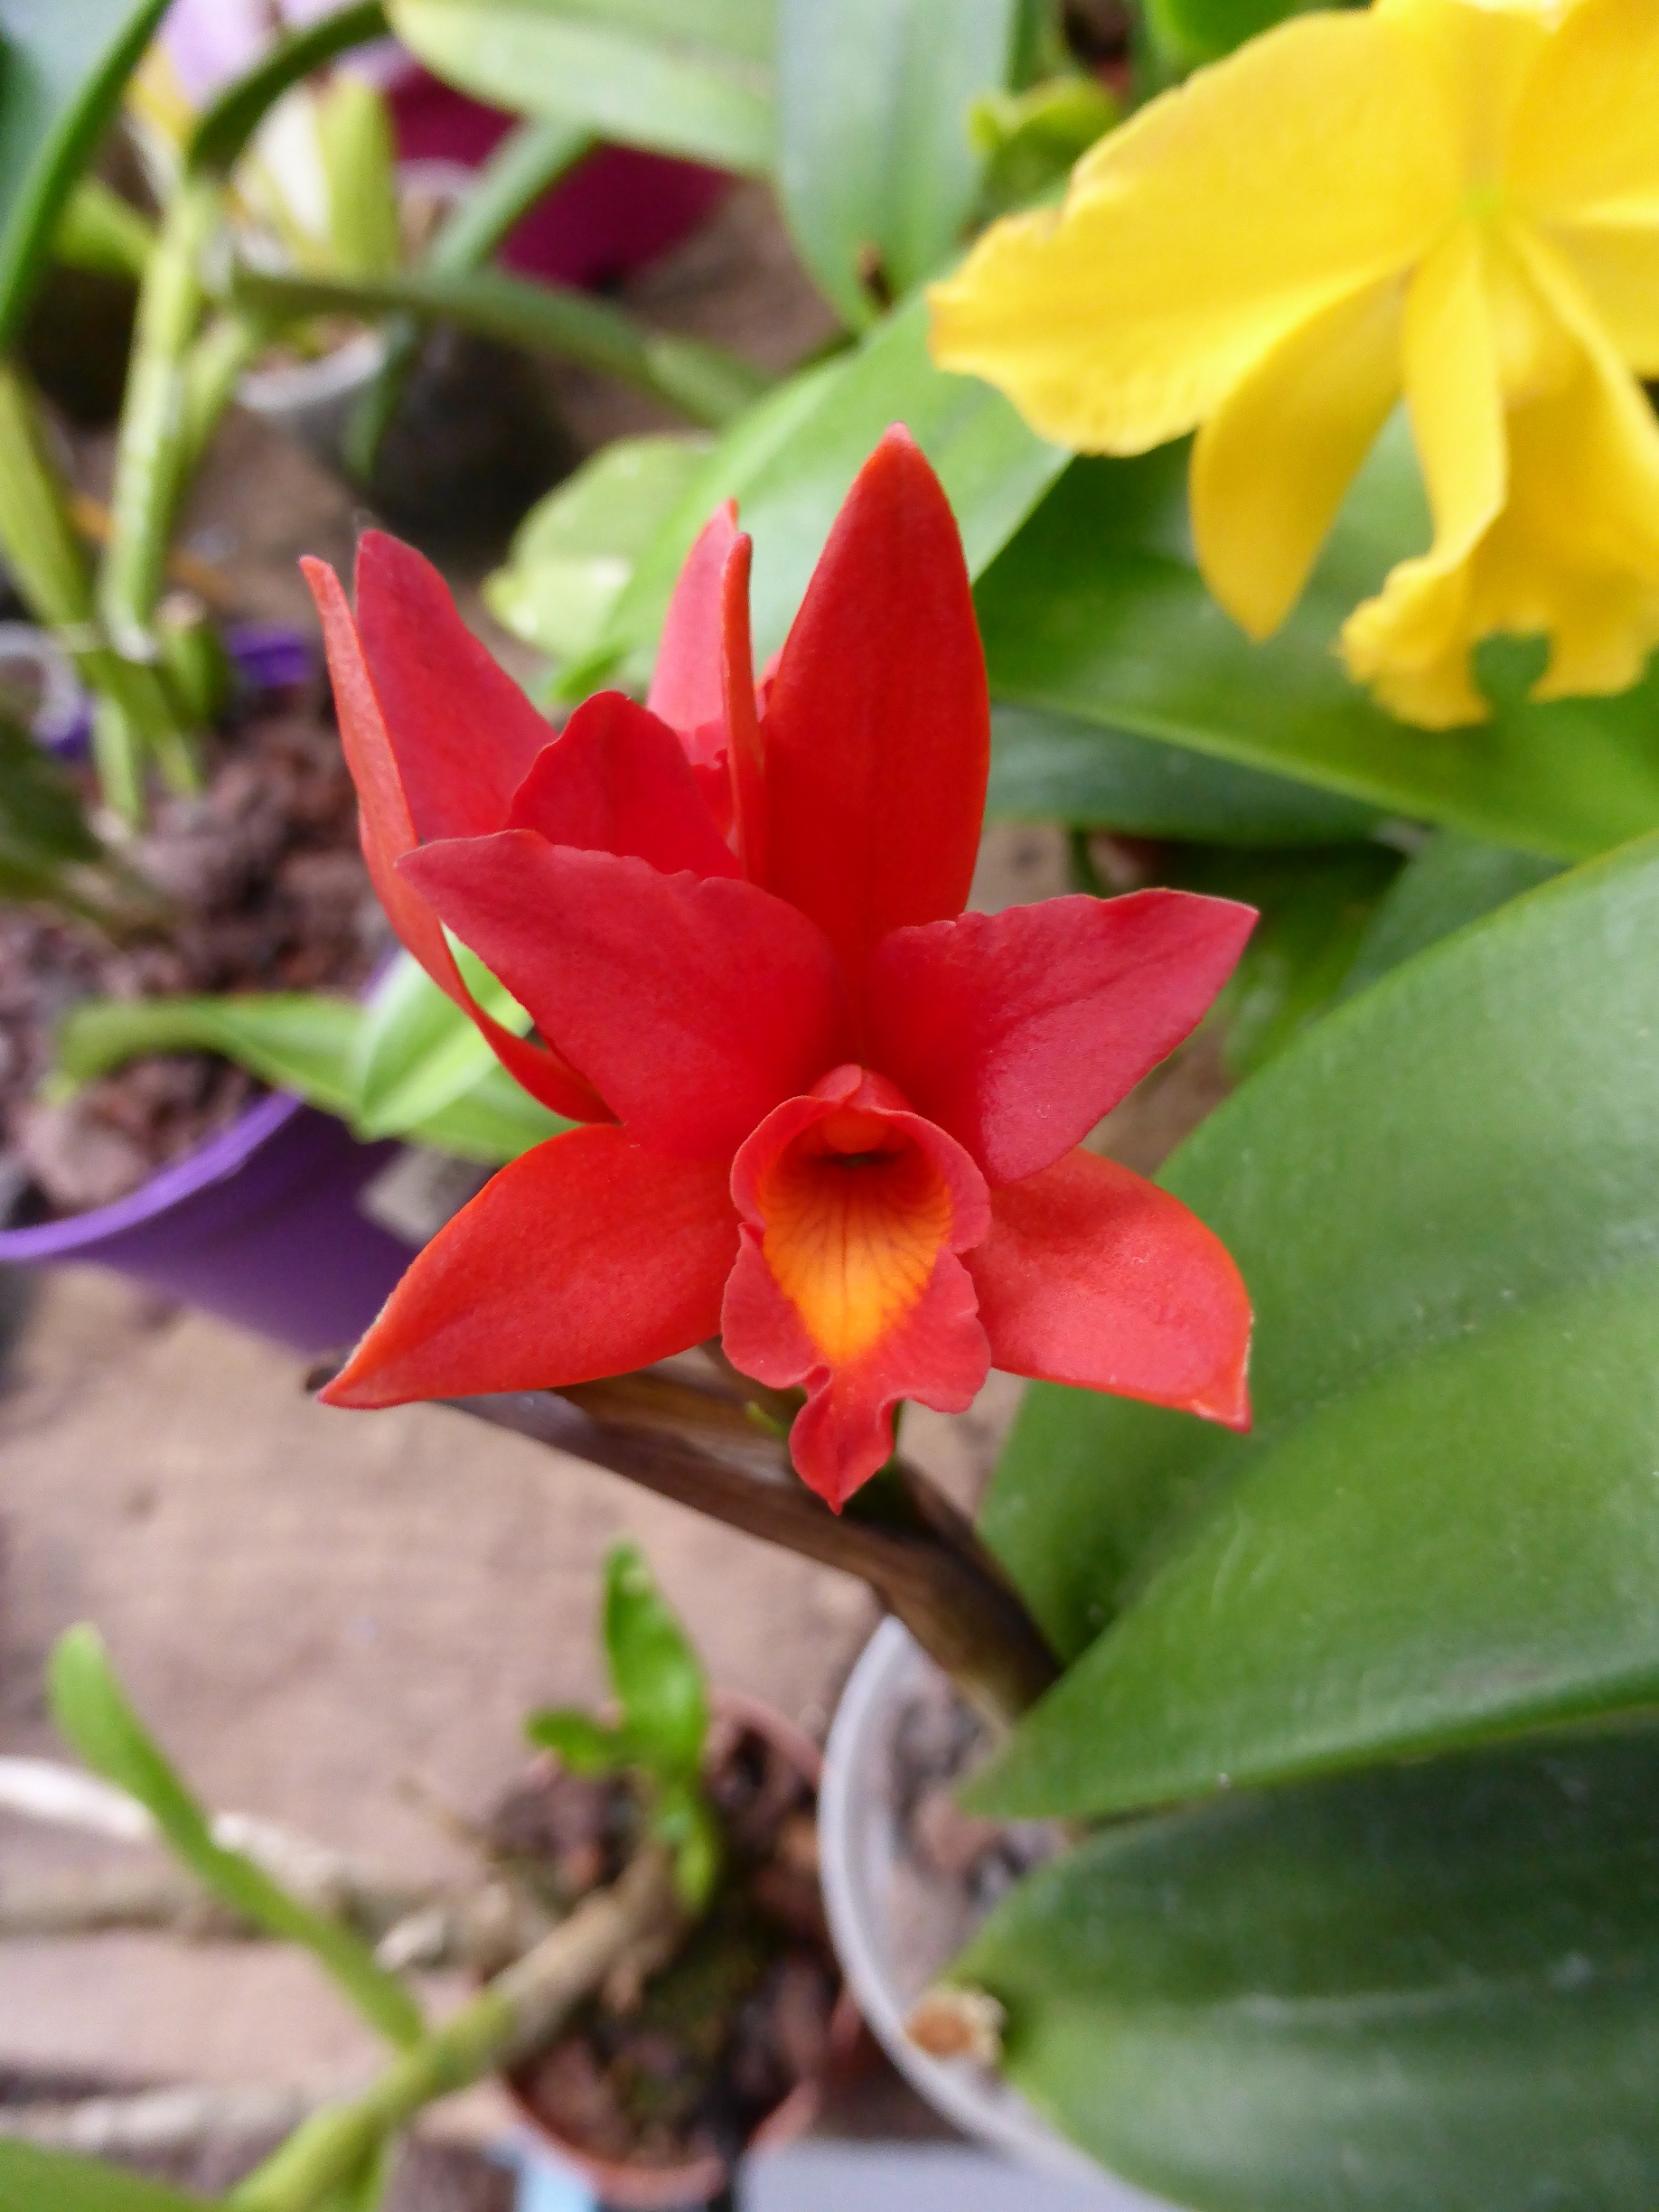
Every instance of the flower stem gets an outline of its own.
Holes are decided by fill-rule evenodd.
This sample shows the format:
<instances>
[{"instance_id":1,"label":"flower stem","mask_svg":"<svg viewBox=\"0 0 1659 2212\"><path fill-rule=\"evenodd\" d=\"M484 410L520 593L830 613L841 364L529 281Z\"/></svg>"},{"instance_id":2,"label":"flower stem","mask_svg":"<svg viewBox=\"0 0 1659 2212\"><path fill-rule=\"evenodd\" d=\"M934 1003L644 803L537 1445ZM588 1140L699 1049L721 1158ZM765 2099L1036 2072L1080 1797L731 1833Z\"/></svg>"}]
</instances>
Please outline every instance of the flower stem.
<instances>
[{"instance_id":1,"label":"flower stem","mask_svg":"<svg viewBox=\"0 0 1659 2212\"><path fill-rule=\"evenodd\" d=\"M578 2003L636 1952L650 1951L681 1923L669 1855L655 1846L646 1847L614 1886L590 1897L545 1938L442 2026L393 2060L364 2094L314 2114L229 2197L237 2212L311 2212L362 2170L384 2142L427 2104L513 2063L547 2041Z\"/></svg>"}]
</instances>

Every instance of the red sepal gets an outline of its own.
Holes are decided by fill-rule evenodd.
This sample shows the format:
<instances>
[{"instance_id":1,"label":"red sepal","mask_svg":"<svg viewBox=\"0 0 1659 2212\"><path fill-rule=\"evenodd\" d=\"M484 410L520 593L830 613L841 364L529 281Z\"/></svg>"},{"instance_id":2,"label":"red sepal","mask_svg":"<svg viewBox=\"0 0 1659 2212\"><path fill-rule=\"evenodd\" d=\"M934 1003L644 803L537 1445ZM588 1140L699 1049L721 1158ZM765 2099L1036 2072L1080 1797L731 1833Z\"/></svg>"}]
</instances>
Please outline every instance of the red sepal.
<instances>
[{"instance_id":1,"label":"red sepal","mask_svg":"<svg viewBox=\"0 0 1659 2212\"><path fill-rule=\"evenodd\" d=\"M1236 1429L1250 1427L1247 1369L1251 1318L1248 1293L1226 1247L1185 1206L1165 1191L1112 1162L1078 1149L1036 1176L992 1193L990 1234L966 1257L995 1366L1017 1374L1102 1391L1184 1410Z\"/></svg>"},{"instance_id":2,"label":"red sepal","mask_svg":"<svg viewBox=\"0 0 1659 2212\"><path fill-rule=\"evenodd\" d=\"M665 618L646 705L680 736L693 762L711 760L726 748L722 630L726 573L738 538L736 501L726 501L698 536L680 572Z\"/></svg>"},{"instance_id":3,"label":"red sepal","mask_svg":"<svg viewBox=\"0 0 1659 2212\"><path fill-rule=\"evenodd\" d=\"M1157 888L1108 900L1073 895L896 932L876 950L867 978L866 1002L869 1057L903 1088L914 1106L951 1132L974 1155L993 1184L1017 1182L1058 1160L1195 1027L1232 971L1256 918L1254 909L1229 901Z\"/></svg>"},{"instance_id":4,"label":"red sepal","mask_svg":"<svg viewBox=\"0 0 1659 2212\"><path fill-rule=\"evenodd\" d=\"M766 1112L846 1055L848 1033L842 985L830 945L807 918L747 882L661 875L639 859L552 847L530 831L510 830L491 838L429 845L406 859L399 869L530 1013L539 1028L586 1073L637 1140L678 1157L727 1159Z\"/></svg>"},{"instance_id":5,"label":"red sepal","mask_svg":"<svg viewBox=\"0 0 1659 2212\"><path fill-rule=\"evenodd\" d=\"M504 825L512 797L539 751L553 741L554 730L462 620L444 577L414 548L382 532L370 530L359 542L356 568L357 622L363 651L396 756L411 819L419 839L484 834Z\"/></svg>"},{"instance_id":6,"label":"red sepal","mask_svg":"<svg viewBox=\"0 0 1659 2212\"><path fill-rule=\"evenodd\" d=\"M716 1333L725 1282L737 1251L736 1221L721 1167L670 1161L632 1144L620 1129L575 1130L555 1137L507 1166L418 1253L341 1374L321 1393L327 1403L358 1408L563 1385L618 1374L688 1349Z\"/></svg>"},{"instance_id":7,"label":"red sepal","mask_svg":"<svg viewBox=\"0 0 1659 2212\"><path fill-rule=\"evenodd\" d=\"M868 952L894 928L956 915L965 904L977 853L989 768L989 710L983 660L960 539L942 487L906 431L888 430L854 483L820 558L778 663L764 727L767 819L764 883L819 921L840 952L856 989Z\"/></svg>"},{"instance_id":8,"label":"red sepal","mask_svg":"<svg viewBox=\"0 0 1659 2212\"><path fill-rule=\"evenodd\" d=\"M946 1412L965 1410L984 1381L990 1359L970 1280L957 1254L986 1234L989 1218L987 1187L970 1158L946 1135L907 1110L893 1086L850 1065L834 1071L808 1096L786 1101L755 1131L735 1161L731 1190L743 1221L741 1251L726 1294L721 1332L726 1354L739 1370L775 1388L805 1384L808 1401L791 1429L791 1455L803 1479L836 1510L893 1452L893 1407L910 1397ZM863 1201L857 1184L875 1176ZM870 1164L884 1155L893 1173Z\"/></svg>"},{"instance_id":9,"label":"red sepal","mask_svg":"<svg viewBox=\"0 0 1659 2212\"><path fill-rule=\"evenodd\" d=\"M462 978L436 914L398 871L397 862L416 848L416 835L379 700L342 588L332 568L308 558L301 563L319 612L344 754L359 798L361 842L372 885L400 942L431 978L476 1024L504 1066L529 1092L554 1111L580 1121L611 1119L594 1089L547 1047L519 1038L478 1006Z\"/></svg>"},{"instance_id":10,"label":"red sepal","mask_svg":"<svg viewBox=\"0 0 1659 2212\"><path fill-rule=\"evenodd\" d=\"M736 876L739 871L674 730L626 696L614 691L597 694L576 708L560 736L542 749L512 800L506 827L533 830L551 844L636 857L665 874L687 869L701 876Z\"/></svg>"}]
</instances>

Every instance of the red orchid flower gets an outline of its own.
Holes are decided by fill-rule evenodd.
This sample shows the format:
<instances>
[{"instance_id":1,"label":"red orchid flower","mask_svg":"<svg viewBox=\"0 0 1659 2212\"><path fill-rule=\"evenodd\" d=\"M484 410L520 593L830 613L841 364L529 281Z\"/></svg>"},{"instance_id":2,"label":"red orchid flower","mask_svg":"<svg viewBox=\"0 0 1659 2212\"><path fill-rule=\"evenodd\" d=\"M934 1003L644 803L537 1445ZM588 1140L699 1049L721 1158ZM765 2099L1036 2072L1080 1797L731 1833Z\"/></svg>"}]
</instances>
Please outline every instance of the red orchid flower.
<instances>
[{"instance_id":1,"label":"red orchid flower","mask_svg":"<svg viewBox=\"0 0 1659 2212\"><path fill-rule=\"evenodd\" d=\"M404 942L465 1004L443 928L472 948L534 1018L538 1044L485 1032L537 1096L596 1125L559 1134L502 1169L418 1256L325 1398L351 1407L573 1383L634 1369L720 1335L732 1364L767 1386L806 1388L790 1445L801 1476L836 1508L889 1457L897 1401L965 1409L990 1367L1118 1392L1246 1427L1249 1299L1227 1251L1176 1198L1078 1145L1101 1117L1194 1027L1234 964L1255 917L1247 906L1162 889L965 914L989 764L986 680L961 545L942 487L905 431L894 429L854 483L761 701L751 671L747 603L749 546L728 510L698 540L677 590L648 707L606 693L585 702L557 738L461 623L441 580L408 548L370 536L359 558L356 625L333 573L312 565L371 870Z\"/></svg>"}]
</instances>

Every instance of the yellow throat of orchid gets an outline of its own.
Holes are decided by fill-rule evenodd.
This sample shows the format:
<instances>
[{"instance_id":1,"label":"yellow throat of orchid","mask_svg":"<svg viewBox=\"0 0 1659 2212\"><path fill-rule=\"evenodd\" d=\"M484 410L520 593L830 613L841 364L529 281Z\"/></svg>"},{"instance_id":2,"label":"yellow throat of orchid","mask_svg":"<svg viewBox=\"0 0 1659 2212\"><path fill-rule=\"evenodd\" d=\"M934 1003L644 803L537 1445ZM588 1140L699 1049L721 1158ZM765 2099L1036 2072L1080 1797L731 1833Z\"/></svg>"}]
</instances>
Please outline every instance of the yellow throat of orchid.
<instances>
[{"instance_id":1,"label":"yellow throat of orchid","mask_svg":"<svg viewBox=\"0 0 1659 2212\"><path fill-rule=\"evenodd\" d=\"M1470 648L1494 633L1544 633L1551 651L1535 698L1617 691L1635 682L1659 635L1659 426L1637 380L1659 370L1659 0L1580 0L1562 7L1460 0L1379 0L1366 12L1296 17L1147 107L1079 164L1064 207L998 223L933 299L935 358L1000 386L1041 433L1083 451L1130 455L1195 428L1190 487L1196 556L1214 595L1253 637L1269 635L1294 606L1354 473L1403 396L1433 517L1434 540L1347 619L1340 642L1349 670L1398 716L1437 728L1481 720L1488 710L1469 673Z\"/></svg>"}]
</instances>

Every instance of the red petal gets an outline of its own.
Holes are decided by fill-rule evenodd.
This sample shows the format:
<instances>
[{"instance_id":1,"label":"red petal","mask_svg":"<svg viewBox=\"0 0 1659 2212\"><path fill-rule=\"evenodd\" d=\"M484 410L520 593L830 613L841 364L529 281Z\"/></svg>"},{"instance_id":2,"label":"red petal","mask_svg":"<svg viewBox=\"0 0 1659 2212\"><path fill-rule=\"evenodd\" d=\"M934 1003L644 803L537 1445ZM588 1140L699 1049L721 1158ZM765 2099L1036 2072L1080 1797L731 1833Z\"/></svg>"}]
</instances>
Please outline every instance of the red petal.
<instances>
[{"instance_id":1,"label":"red petal","mask_svg":"<svg viewBox=\"0 0 1659 2212\"><path fill-rule=\"evenodd\" d=\"M1242 1430L1250 1425L1247 1367L1251 1317L1248 1295L1232 1258L1218 1239L1177 1199L1117 1164L1078 1149L1036 1176L992 1193L990 1234L967 1259L995 1365L1013 1373L1100 1390L1182 1409Z\"/></svg>"},{"instance_id":2,"label":"red petal","mask_svg":"<svg viewBox=\"0 0 1659 2212\"><path fill-rule=\"evenodd\" d=\"M717 726L724 745L722 620L725 573L738 537L736 501L727 500L704 527L683 564L666 615L646 703L651 711L685 738ZM693 758L706 757L706 747L689 748Z\"/></svg>"},{"instance_id":3,"label":"red petal","mask_svg":"<svg viewBox=\"0 0 1659 2212\"><path fill-rule=\"evenodd\" d=\"M806 918L749 883L660 874L638 859L552 847L530 832L511 830L492 838L426 846L400 868L531 1014L539 1029L586 1072L637 1140L680 1158L727 1158L771 1108L845 1057L847 1033L841 981L829 943Z\"/></svg>"},{"instance_id":4,"label":"red petal","mask_svg":"<svg viewBox=\"0 0 1659 2212\"><path fill-rule=\"evenodd\" d=\"M989 764L989 711L984 665L958 531L939 481L905 430L889 430L858 475L835 524L781 657L764 725L768 839L764 882L821 923L856 979L868 952L895 927L956 915L966 902L979 842Z\"/></svg>"},{"instance_id":5,"label":"red petal","mask_svg":"<svg viewBox=\"0 0 1659 2212\"><path fill-rule=\"evenodd\" d=\"M737 875L737 863L720 833L698 781L674 732L658 717L619 692L603 692L578 706L561 734L541 750L512 801L508 827L533 830L551 844L636 857L666 874L686 868L702 876Z\"/></svg>"},{"instance_id":6,"label":"red petal","mask_svg":"<svg viewBox=\"0 0 1659 2212\"><path fill-rule=\"evenodd\" d=\"M503 1168L417 1257L340 1375L322 1394L330 1404L370 1409L417 1400L566 1385L626 1372L687 1349L714 1335L736 1245L736 1219L720 1167L669 1161L631 1144L620 1129L575 1130L550 1139Z\"/></svg>"},{"instance_id":7,"label":"red petal","mask_svg":"<svg viewBox=\"0 0 1659 2212\"><path fill-rule=\"evenodd\" d=\"M801 1476L836 1508L891 1455L893 1406L912 1396L942 1411L963 1410L987 1375L989 1354L970 1279L955 1254L984 1236L990 1223L985 1183L969 1157L946 1135L904 1108L891 1085L851 1065L836 1070L809 1096L789 1100L766 1119L736 1157L731 1190L744 1222L742 1251L726 1291L722 1326L726 1352L738 1369L778 1388L805 1382L809 1401L791 1429L791 1451Z\"/></svg>"},{"instance_id":8,"label":"red petal","mask_svg":"<svg viewBox=\"0 0 1659 2212\"><path fill-rule=\"evenodd\" d=\"M460 618L447 586L436 569L413 548L380 531L369 531L359 544L356 576L357 616L363 649L398 760L411 818L420 839L484 834L504 825L512 798L539 751L553 740L553 729Z\"/></svg>"},{"instance_id":9,"label":"red petal","mask_svg":"<svg viewBox=\"0 0 1659 2212\"><path fill-rule=\"evenodd\" d=\"M1256 918L1252 908L1228 901L1160 888L1106 900L1074 895L896 932L875 951L867 986L869 1056L904 1091L914 1106L955 1136L976 1158L993 1184L1017 1182L1056 1161L1194 1028L1234 966Z\"/></svg>"},{"instance_id":10,"label":"red petal","mask_svg":"<svg viewBox=\"0 0 1659 2212\"><path fill-rule=\"evenodd\" d=\"M592 1087L547 1048L517 1037L477 1006L459 971L436 913L399 873L396 864L417 846L399 773L355 624L338 578L325 564L309 558L301 563L319 612L345 757L359 796L361 839L370 879L397 935L435 982L473 1018L515 1080L551 1111L579 1120L598 1120L611 1118Z\"/></svg>"}]
</instances>

